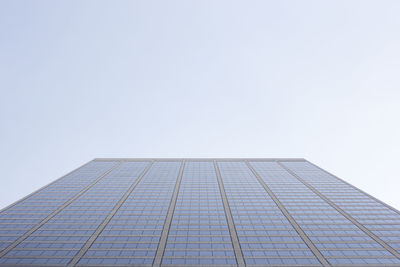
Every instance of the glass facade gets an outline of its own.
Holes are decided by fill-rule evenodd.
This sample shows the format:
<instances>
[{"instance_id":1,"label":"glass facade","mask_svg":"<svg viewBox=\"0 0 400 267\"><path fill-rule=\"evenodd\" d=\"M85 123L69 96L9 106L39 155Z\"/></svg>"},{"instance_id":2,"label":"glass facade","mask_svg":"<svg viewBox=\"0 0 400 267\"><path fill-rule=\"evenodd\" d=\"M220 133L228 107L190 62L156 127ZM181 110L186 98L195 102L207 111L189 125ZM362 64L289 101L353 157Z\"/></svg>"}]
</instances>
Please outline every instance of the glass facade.
<instances>
[{"instance_id":1,"label":"glass facade","mask_svg":"<svg viewBox=\"0 0 400 267\"><path fill-rule=\"evenodd\" d=\"M0 211L0 266L245 266L400 266L400 212L303 159L96 159Z\"/></svg>"}]
</instances>

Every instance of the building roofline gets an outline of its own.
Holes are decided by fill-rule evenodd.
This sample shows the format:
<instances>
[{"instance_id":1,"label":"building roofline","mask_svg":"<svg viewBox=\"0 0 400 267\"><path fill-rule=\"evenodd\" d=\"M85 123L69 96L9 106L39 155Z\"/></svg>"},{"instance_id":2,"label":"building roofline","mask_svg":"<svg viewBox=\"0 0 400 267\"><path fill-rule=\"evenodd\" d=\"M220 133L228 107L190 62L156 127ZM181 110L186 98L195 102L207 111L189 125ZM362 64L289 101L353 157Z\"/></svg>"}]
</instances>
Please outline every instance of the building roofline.
<instances>
[{"instance_id":1,"label":"building roofline","mask_svg":"<svg viewBox=\"0 0 400 267\"><path fill-rule=\"evenodd\" d=\"M250 161L297 161L302 162L307 161L306 159L302 158L96 158L92 160L95 161L153 161L151 160L158 161L180 161L184 160L189 161L215 161L213 160L220 161L241 161L245 160Z\"/></svg>"}]
</instances>

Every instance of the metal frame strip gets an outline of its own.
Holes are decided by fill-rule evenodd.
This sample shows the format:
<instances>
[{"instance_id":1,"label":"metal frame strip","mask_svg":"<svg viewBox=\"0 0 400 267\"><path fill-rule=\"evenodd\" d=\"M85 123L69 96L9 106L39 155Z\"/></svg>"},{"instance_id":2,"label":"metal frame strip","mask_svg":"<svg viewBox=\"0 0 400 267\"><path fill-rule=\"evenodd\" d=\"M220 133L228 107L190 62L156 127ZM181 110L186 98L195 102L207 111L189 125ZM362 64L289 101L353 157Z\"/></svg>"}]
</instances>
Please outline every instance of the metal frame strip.
<instances>
[{"instance_id":1,"label":"metal frame strip","mask_svg":"<svg viewBox=\"0 0 400 267\"><path fill-rule=\"evenodd\" d=\"M400 253L399 253L389 245L365 227L350 215L338 206L312 186L305 181L282 163L278 161L276 162L289 173L296 178L306 186L313 192L316 194L325 201L342 215L349 220L354 224L361 230L370 237L382 246L392 254L396 257L400 259Z\"/></svg>"},{"instance_id":2,"label":"metal frame strip","mask_svg":"<svg viewBox=\"0 0 400 267\"><path fill-rule=\"evenodd\" d=\"M32 228L27 232L21 236L9 246L0 253L0 258L7 254L7 253L23 241L31 234L55 216L63 209L66 207L78 198L87 191L99 181L113 170L119 166L122 162L120 161L103 174L100 176L94 181L87 186L78 193L74 195L71 199L66 202L56 210L49 215L34 227Z\"/></svg>"},{"instance_id":3,"label":"metal frame strip","mask_svg":"<svg viewBox=\"0 0 400 267\"><path fill-rule=\"evenodd\" d=\"M273 192L263 180L247 160L245 160L245 162L248 167L252 172L259 182L281 211L291 224L293 227L303 240L313 253L323 266L331 266L322 254L313 243L297 223L294 218L293 218Z\"/></svg>"},{"instance_id":4,"label":"metal frame strip","mask_svg":"<svg viewBox=\"0 0 400 267\"><path fill-rule=\"evenodd\" d=\"M171 225L172 219L176 204L179 190L185 165L185 160L182 160L181 166L176 183L174 189L173 196L172 196L170 204L166 218L161 235L159 244L158 245L155 258L153 264L153 266L161 266L161 264L166 245L170 227Z\"/></svg>"},{"instance_id":5,"label":"metal frame strip","mask_svg":"<svg viewBox=\"0 0 400 267\"><path fill-rule=\"evenodd\" d=\"M0 209L0 213L10 208L23 201L31 196L48 187L65 177L70 174L82 168L92 162L97 160L92 160L75 169L60 177L46 185L43 186L35 191L20 199L2 209Z\"/></svg>"},{"instance_id":6,"label":"metal frame strip","mask_svg":"<svg viewBox=\"0 0 400 267\"><path fill-rule=\"evenodd\" d=\"M221 176L219 168L216 160L214 160L214 166L217 177L219 187L222 199L226 217L232 242L237 263L239 267L241 267L246 266L243 255L240 245L235 226L229 205L224 187Z\"/></svg>"},{"instance_id":7,"label":"metal frame strip","mask_svg":"<svg viewBox=\"0 0 400 267\"><path fill-rule=\"evenodd\" d=\"M304 160L308 163L312 165L322 171L330 175L340 181L355 189L369 197L381 204L390 209L394 211L400 215L400 211L397 209L385 203L369 194L360 189L353 185L347 182L333 174L327 171L311 162L307 160ZM283 161L285 160L280 160Z\"/></svg>"},{"instance_id":8,"label":"metal frame strip","mask_svg":"<svg viewBox=\"0 0 400 267\"><path fill-rule=\"evenodd\" d=\"M67 266L75 266L84 255L87 251L92 245L106 226L110 221L115 214L123 204L129 196L151 167L152 166L154 161L151 161L140 175L135 181L129 188L114 207L112 210L104 220L98 227L96 230L70 262Z\"/></svg>"}]
</instances>

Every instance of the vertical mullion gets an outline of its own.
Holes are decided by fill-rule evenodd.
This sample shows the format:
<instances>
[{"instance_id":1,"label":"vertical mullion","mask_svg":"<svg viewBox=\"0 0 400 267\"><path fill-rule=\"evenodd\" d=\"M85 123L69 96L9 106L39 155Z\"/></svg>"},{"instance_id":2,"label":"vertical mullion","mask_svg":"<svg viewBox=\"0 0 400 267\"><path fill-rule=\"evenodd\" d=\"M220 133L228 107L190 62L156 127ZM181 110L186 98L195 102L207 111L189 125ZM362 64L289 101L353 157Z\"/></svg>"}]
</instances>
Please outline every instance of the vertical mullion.
<instances>
[{"instance_id":1,"label":"vertical mullion","mask_svg":"<svg viewBox=\"0 0 400 267\"><path fill-rule=\"evenodd\" d=\"M361 230L371 238L374 240L386 249L392 254L396 257L400 259L400 253L399 253L384 241L374 234L369 230L350 215L333 202L320 192L304 180L291 170L282 163L278 161L276 162L290 174L297 179L326 202L332 207L336 210L342 215L349 220L354 224Z\"/></svg>"},{"instance_id":2,"label":"vertical mullion","mask_svg":"<svg viewBox=\"0 0 400 267\"><path fill-rule=\"evenodd\" d=\"M122 162L120 161L99 177L83 189L76 194L70 199L53 212L45 218L43 220L20 237L9 246L0 253L0 257L2 257L7 254L7 253L18 245L23 241L30 235L55 216L62 210L78 198L92 187L103 178L107 175L113 170L119 166Z\"/></svg>"},{"instance_id":3,"label":"vertical mullion","mask_svg":"<svg viewBox=\"0 0 400 267\"><path fill-rule=\"evenodd\" d=\"M2 209L0 209L0 213L20 203L26 199L37 193L46 188L52 185L58 181L71 174L74 172L79 170L88 165L90 163L95 161L93 160L92 160L77 168L64 175L57 179L42 187L33 192L22 198Z\"/></svg>"},{"instance_id":4,"label":"vertical mullion","mask_svg":"<svg viewBox=\"0 0 400 267\"><path fill-rule=\"evenodd\" d=\"M294 218L293 218L273 192L263 180L247 160L245 162L248 167L257 179L260 184L262 185L265 190L275 203L296 231L307 245L323 266L331 266L322 254L313 243L297 223Z\"/></svg>"},{"instance_id":5,"label":"vertical mullion","mask_svg":"<svg viewBox=\"0 0 400 267\"><path fill-rule=\"evenodd\" d=\"M318 169L328 174L347 185L364 194L370 198L383 205L389 209L395 212L400 215L400 210L398 210L395 208L385 203L371 195L367 193L362 190L351 184L331 173L318 166L311 162L307 160L304 161L306 162Z\"/></svg>"},{"instance_id":6,"label":"vertical mullion","mask_svg":"<svg viewBox=\"0 0 400 267\"><path fill-rule=\"evenodd\" d=\"M239 267L245 266L245 263L243 255L235 227L226 194L223 184L221 176L217 162L214 159L214 166L216 173L219 187L222 199L226 217L228 225L232 243L234 249L236 260L238 264Z\"/></svg>"},{"instance_id":7,"label":"vertical mullion","mask_svg":"<svg viewBox=\"0 0 400 267\"><path fill-rule=\"evenodd\" d=\"M165 249L171 223L177 200L179 190L182 178L184 168L185 164L185 160L182 160L182 162L176 183L174 189L174 190L168 210L168 211L159 242L157 249L155 258L153 264L153 266L160 266Z\"/></svg>"},{"instance_id":8,"label":"vertical mullion","mask_svg":"<svg viewBox=\"0 0 400 267\"><path fill-rule=\"evenodd\" d=\"M141 180L151 167L153 163L153 161L148 164L148 165L141 174L129 188L128 190L121 198L101 224L100 224L96 230L92 235L86 242L84 245L74 257L68 265L69 266L75 266L81 258L87 251L98 237L115 214L123 204Z\"/></svg>"}]
</instances>

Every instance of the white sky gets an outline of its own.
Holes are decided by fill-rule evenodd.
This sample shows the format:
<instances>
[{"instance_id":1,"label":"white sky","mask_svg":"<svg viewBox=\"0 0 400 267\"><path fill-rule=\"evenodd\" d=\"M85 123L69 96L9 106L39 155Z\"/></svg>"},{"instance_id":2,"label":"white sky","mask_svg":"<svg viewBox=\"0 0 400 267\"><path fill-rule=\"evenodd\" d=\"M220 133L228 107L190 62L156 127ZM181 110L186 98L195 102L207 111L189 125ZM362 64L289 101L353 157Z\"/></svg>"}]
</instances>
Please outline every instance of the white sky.
<instances>
[{"instance_id":1,"label":"white sky","mask_svg":"<svg viewBox=\"0 0 400 267\"><path fill-rule=\"evenodd\" d=\"M400 1L165 1L10 1L0 1L0 166L1 170L0 209L96 157L303 157L400 210L400 176L399 172L400 128Z\"/></svg>"}]
</instances>

